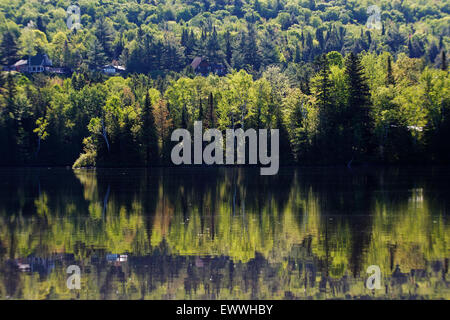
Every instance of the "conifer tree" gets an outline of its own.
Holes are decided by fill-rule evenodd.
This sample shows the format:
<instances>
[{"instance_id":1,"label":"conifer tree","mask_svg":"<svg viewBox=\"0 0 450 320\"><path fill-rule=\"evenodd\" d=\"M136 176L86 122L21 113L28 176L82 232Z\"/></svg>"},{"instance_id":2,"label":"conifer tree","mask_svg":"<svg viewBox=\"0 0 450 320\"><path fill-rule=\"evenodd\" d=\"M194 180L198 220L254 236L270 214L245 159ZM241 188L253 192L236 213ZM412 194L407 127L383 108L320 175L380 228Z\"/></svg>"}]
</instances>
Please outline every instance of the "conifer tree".
<instances>
[{"instance_id":1,"label":"conifer tree","mask_svg":"<svg viewBox=\"0 0 450 320\"><path fill-rule=\"evenodd\" d=\"M16 155L17 151L16 134L17 136L16 121L14 114L15 114L15 105L14 98L17 92L16 85L12 75L9 71L6 80L6 95L5 97L6 107L2 114L1 114L4 118L4 122L6 135L5 139L7 144L2 148L6 148L7 152L4 152L4 159L0 159L6 163L11 163Z\"/></svg>"},{"instance_id":2,"label":"conifer tree","mask_svg":"<svg viewBox=\"0 0 450 320\"><path fill-rule=\"evenodd\" d=\"M188 125L187 113L186 106L187 105L183 105L181 119L181 128L187 129Z\"/></svg>"},{"instance_id":3,"label":"conifer tree","mask_svg":"<svg viewBox=\"0 0 450 320\"><path fill-rule=\"evenodd\" d=\"M336 146L333 142L335 136L334 111L334 106L331 100L331 93L332 85L330 79L330 66L326 55L321 55L317 61L319 69L318 74L318 82L316 85L316 91L318 114L318 123L317 134L314 142L319 159L316 159L321 162L332 161L332 157L335 153L332 149Z\"/></svg>"},{"instance_id":4,"label":"conifer tree","mask_svg":"<svg viewBox=\"0 0 450 320\"><path fill-rule=\"evenodd\" d=\"M67 39L64 44L63 51L63 66L66 67L71 67L72 63L71 54L68 43Z\"/></svg>"},{"instance_id":5,"label":"conifer tree","mask_svg":"<svg viewBox=\"0 0 450 320\"><path fill-rule=\"evenodd\" d=\"M198 121L203 121L204 115L202 101L202 100L200 97L199 106Z\"/></svg>"},{"instance_id":6,"label":"conifer tree","mask_svg":"<svg viewBox=\"0 0 450 320\"><path fill-rule=\"evenodd\" d=\"M9 66L15 63L19 58L19 53L18 55L19 50L18 46L17 41L13 33L8 31L8 32L4 33L3 36L2 40L0 44L0 63Z\"/></svg>"},{"instance_id":7,"label":"conifer tree","mask_svg":"<svg viewBox=\"0 0 450 320\"><path fill-rule=\"evenodd\" d=\"M219 43L217 32L215 27L214 27L212 32L209 37L207 41L206 48L208 58L211 64L212 63L219 63L223 61L224 56Z\"/></svg>"},{"instance_id":8,"label":"conifer tree","mask_svg":"<svg viewBox=\"0 0 450 320\"><path fill-rule=\"evenodd\" d=\"M225 34L225 57L228 64L231 65L232 57L232 51L231 36L228 30Z\"/></svg>"},{"instance_id":9,"label":"conifer tree","mask_svg":"<svg viewBox=\"0 0 450 320\"><path fill-rule=\"evenodd\" d=\"M294 62L296 63L300 63L301 61L301 55L300 48L297 44L295 48Z\"/></svg>"},{"instance_id":10,"label":"conifer tree","mask_svg":"<svg viewBox=\"0 0 450 320\"><path fill-rule=\"evenodd\" d=\"M8 72L6 84L6 92L7 90L6 97L6 113L9 117L14 114L15 110L14 97L15 99L16 93L17 91L15 82L13 77L11 73L9 72Z\"/></svg>"},{"instance_id":11,"label":"conifer tree","mask_svg":"<svg viewBox=\"0 0 450 320\"><path fill-rule=\"evenodd\" d=\"M350 53L346 60L346 72L348 91L348 97L346 115L346 120L345 126L350 145L346 145L346 151L350 153L352 159L357 156L366 155L371 151L373 128L374 124L370 112L370 97L369 88L361 62L360 57L352 53Z\"/></svg>"},{"instance_id":12,"label":"conifer tree","mask_svg":"<svg viewBox=\"0 0 450 320\"><path fill-rule=\"evenodd\" d=\"M289 135L285 124L283 123L282 118L281 112L278 108L277 110L278 110L276 117L276 126L279 131L279 139L280 147L279 145L280 164L283 165L287 165L292 163L294 159L290 143L289 142Z\"/></svg>"},{"instance_id":13,"label":"conifer tree","mask_svg":"<svg viewBox=\"0 0 450 320\"><path fill-rule=\"evenodd\" d=\"M392 64L392 60L391 56L388 56L387 63L387 77L386 79L387 85L395 85L395 80L393 75Z\"/></svg>"},{"instance_id":14,"label":"conifer tree","mask_svg":"<svg viewBox=\"0 0 450 320\"><path fill-rule=\"evenodd\" d=\"M324 128L327 124L327 119L329 111L330 105L330 93L331 89L330 74L330 69L328 60L326 55L322 55L318 60L319 68L319 76L320 82L318 87L317 98L318 105L319 109L319 126Z\"/></svg>"},{"instance_id":15,"label":"conifer tree","mask_svg":"<svg viewBox=\"0 0 450 320\"><path fill-rule=\"evenodd\" d=\"M96 21L95 26L95 35L97 38L103 51L103 54L108 57L113 53L112 46L112 45L114 38L114 29L103 16Z\"/></svg>"},{"instance_id":16,"label":"conifer tree","mask_svg":"<svg viewBox=\"0 0 450 320\"><path fill-rule=\"evenodd\" d=\"M207 120L209 128L214 128L215 124L215 118L214 103L214 99L213 94L214 93L210 92L208 100L208 109Z\"/></svg>"},{"instance_id":17,"label":"conifer tree","mask_svg":"<svg viewBox=\"0 0 450 320\"><path fill-rule=\"evenodd\" d=\"M144 103L144 106L142 112L142 134L143 144L145 152L145 163L148 167L151 164L156 164L158 161L158 141L154 115L153 111L153 107L150 98L149 93L147 92Z\"/></svg>"},{"instance_id":18,"label":"conifer tree","mask_svg":"<svg viewBox=\"0 0 450 320\"><path fill-rule=\"evenodd\" d=\"M446 58L446 53L443 49L441 55L441 68L443 71L447 71L448 66Z\"/></svg>"},{"instance_id":19,"label":"conifer tree","mask_svg":"<svg viewBox=\"0 0 450 320\"><path fill-rule=\"evenodd\" d=\"M255 70L259 70L260 65L261 61L261 57L259 47L257 41L257 34L253 24L247 23L248 32L242 32L237 50L233 53L234 66L238 68L242 68L246 66L252 66Z\"/></svg>"},{"instance_id":20,"label":"conifer tree","mask_svg":"<svg viewBox=\"0 0 450 320\"><path fill-rule=\"evenodd\" d=\"M94 37L91 43L90 42L90 46L88 54L88 61L90 66L95 69L96 68L100 67L106 64L107 58L106 58L104 50L101 44L98 39Z\"/></svg>"}]
</instances>

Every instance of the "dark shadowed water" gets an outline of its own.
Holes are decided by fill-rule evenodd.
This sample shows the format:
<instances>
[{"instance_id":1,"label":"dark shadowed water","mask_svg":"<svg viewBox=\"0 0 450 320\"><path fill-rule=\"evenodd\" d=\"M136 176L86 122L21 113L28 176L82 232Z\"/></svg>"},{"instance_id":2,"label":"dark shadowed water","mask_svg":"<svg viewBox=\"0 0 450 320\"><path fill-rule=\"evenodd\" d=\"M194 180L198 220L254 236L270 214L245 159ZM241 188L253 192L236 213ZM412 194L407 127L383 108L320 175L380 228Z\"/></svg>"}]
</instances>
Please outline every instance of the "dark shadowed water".
<instances>
[{"instance_id":1,"label":"dark shadowed water","mask_svg":"<svg viewBox=\"0 0 450 320\"><path fill-rule=\"evenodd\" d=\"M258 169L230 168L167 168L152 170L134 170L0 169L0 299L336 299L380 298L385 299L450 299L448 266L450 254L450 169L440 168L387 169L283 168L277 176L261 177ZM366 289L367 268L372 265L380 266L381 274L381 290ZM67 280L70 275L66 271L70 265L80 266L80 289L68 289Z\"/></svg>"}]
</instances>

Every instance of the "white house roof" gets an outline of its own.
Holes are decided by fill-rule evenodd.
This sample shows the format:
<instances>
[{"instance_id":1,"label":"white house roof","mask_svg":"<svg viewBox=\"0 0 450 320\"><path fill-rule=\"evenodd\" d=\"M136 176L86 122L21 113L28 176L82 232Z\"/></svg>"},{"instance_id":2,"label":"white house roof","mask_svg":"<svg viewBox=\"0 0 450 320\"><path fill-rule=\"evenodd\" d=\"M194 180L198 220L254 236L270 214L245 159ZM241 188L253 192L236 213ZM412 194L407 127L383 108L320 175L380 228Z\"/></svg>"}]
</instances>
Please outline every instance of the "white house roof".
<instances>
[{"instance_id":1,"label":"white house roof","mask_svg":"<svg viewBox=\"0 0 450 320\"><path fill-rule=\"evenodd\" d=\"M110 65L106 65L101 68L103 69L114 69L122 71L126 70L127 69L123 66Z\"/></svg>"},{"instance_id":2,"label":"white house roof","mask_svg":"<svg viewBox=\"0 0 450 320\"><path fill-rule=\"evenodd\" d=\"M195 70L202 61L202 58L200 57L195 57L192 62L191 65L194 70Z\"/></svg>"},{"instance_id":3,"label":"white house roof","mask_svg":"<svg viewBox=\"0 0 450 320\"><path fill-rule=\"evenodd\" d=\"M13 64L14 67L23 66L21 65L25 65L29 62L28 61L23 59L21 60L20 60Z\"/></svg>"}]
</instances>

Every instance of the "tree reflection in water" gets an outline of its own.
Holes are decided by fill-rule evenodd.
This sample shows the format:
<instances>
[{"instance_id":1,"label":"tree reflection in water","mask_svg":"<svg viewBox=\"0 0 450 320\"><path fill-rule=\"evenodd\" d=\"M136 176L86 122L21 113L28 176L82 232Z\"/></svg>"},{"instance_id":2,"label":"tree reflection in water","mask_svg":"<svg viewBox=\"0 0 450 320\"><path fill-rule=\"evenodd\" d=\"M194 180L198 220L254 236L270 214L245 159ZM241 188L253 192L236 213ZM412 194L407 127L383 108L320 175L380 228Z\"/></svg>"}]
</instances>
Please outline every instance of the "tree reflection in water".
<instances>
[{"instance_id":1,"label":"tree reflection in water","mask_svg":"<svg viewBox=\"0 0 450 320\"><path fill-rule=\"evenodd\" d=\"M448 212L450 207L449 169L390 169L282 168L277 176L260 176L258 169L238 168L163 168L152 170L111 169L107 170L19 169L0 170L0 298L29 299L302 299L357 298L450 298L448 272L450 229ZM379 265L382 272L382 289L373 291L365 288L366 270L369 265ZM82 274L80 290L68 290L66 268L73 264L80 265Z\"/></svg>"}]
</instances>

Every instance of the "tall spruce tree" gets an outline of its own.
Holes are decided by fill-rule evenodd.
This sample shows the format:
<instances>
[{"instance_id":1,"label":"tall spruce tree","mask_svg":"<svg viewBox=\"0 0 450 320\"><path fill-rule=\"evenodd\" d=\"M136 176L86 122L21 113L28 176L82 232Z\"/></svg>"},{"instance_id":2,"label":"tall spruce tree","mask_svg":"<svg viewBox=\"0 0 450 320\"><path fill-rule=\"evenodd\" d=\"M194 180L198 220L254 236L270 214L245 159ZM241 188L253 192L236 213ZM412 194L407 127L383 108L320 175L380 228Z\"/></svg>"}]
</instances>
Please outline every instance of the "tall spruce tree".
<instances>
[{"instance_id":1,"label":"tall spruce tree","mask_svg":"<svg viewBox=\"0 0 450 320\"><path fill-rule=\"evenodd\" d=\"M0 63L9 66L16 62L19 58L19 49L16 38L12 32L8 31L3 34L3 36L2 40L0 44Z\"/></svg>"},{"instance_id":2,"label":"tall spruce tree","mask_svg":"<svg viewBox=\"0 0 450 320\"><path fill-rule=\"evenodd\" d=\"M387 61L387 74L386 81L387 85L395 85L395 80L393 74L392 64L392 60L391 56L388 56Z\"/></svg>"},{"instance_id":3,"label":"tall spruce tree","mask_svg":"<svg viewBox=\"0 0 450 320\"><path fill-rule=\"evenodd\" d=\"M291 146L288 132L286 126L283 122L282 117L281 111L278 107L276 114L276 126L279 131L279 140L280 146L279 144L280 164L283 165L288 165L293 163L294 158Z\"/></svg>"},{"instance_id":4,"label":"tall spruce tree","mask_svg":"<svg viewBox=\"0 0 450 320\"><path fill-rule=\"evenodd\" d=\"M335 109L331 99L332 84L330 78L330 69L329 62L326 55L323 55L318 58L317 63L319 68L318 75L318 82L316 85L316 93L318 112L318 123L317 134L314 143L318 158L319 159L315 159L321 163L328 163L334 161L333 157L336 153L334 149L336 145L334 141L336 135L335 130L336 126L334 122L334 115Z\"/></svg>"},{"instance_id":5,"label":"tall spruce tree","mask_svg":"<svg viewBox=\"0 0 450 320\"><path fill-rule=\"evenodd\" d=\"M16 94L17 91L16 86L14 79L14 78L11 72L8 72L8 73L6 81L6 113L9 119L15 112L15 101L14 101Z\"/></svg>"},{"instance_id":6,"label":"tall spruce tree","mask_svg":"<svg viewBox=\"0 0 450 320\"><path fill-rule=\"evenodd\" d=\"M185 104L184 104L182 109L181 120L181 128L185 129L189 128L188 127L187 110L185 109L187 109Z\"/></svg>"},{"instance_id":7,"label":"tall spruce tree","mask_svg":"<svg viewBox=\"0 0 450 320\"><path fill-rule=\"evenodd\" d=\"M97 38L103 50L104 55L108 57L111 57L113 52L113 47L114 33L115 31L112 25L102 16L96 21L94 28L95 26L95 35Z\"/></svg>"},{"instance_id":8,"label":"tall spruce tree","mask_svg":"<svg viewBox=\"0 0 450 320\"><path fill-rule=\"evenodd\" d=\"M259 70L261 62L261 56L257 39L257 33L254 26L248 22L247 26L248 32L241 32L240 39L237 50L233 54L234 66L238 68L243 68L247 66L251 66L255 70Z\"/></svg>"},{"instance_id":9,"label":"tall spruce tree","mask_svg":"<svg viewBox=\"0 0 450 320\"><path fill-rule=\"evenodd\" d=\"M231 65L232 57L232 49L231 36L229 31L228 30L225 34L225 56L226 62L230 65Z\"/></svg>"},{"instance_id":10,"label":"tall spruce tree","mask_svg":"<svg viewBox=\"0 0 450 320\"><path fill-rule=\"evenodd\" d=\"M207 120L207 124L209 128L214 128L215 124L215 118L214 103L214 99L213 94L214 93L210 92L208 100L208 105Z\"/></svg>"},{"instance_id":11,"label":"tall spruce tree","mask_svg":"<svg viewBox=\"0 0 450 320\"><path fill-rule=\"evenodd\" d=\"M331 87L330 74L330 69L328 60L326 55L322 55L318 60L319 70L319 84L317 94L317 101L319 108L319 127L326 127L328 121L327 120L331 105L330 96Z\"/></svg>"},{"instance_id":12,"label":"tall spruce tree","mask_svg":"<svg viewBox=\"0 0 450 320\"><path fill-rule=\"evenodd\" d=\"M15 98L17 90L15 82L12 74L9 71L8 73L5 86L6 91L5 96L6 107L0 115L4 118L4 132L7 134L3 137L7 144L3 147L6 151L0 160L0 163L11 165L11 164L15 164L15 158L17 154L17 121L15 117Z\"/></svg>"},{"instance_id":13,"label":"tall spruce tree","mask_svg":"<svg viewBox=\"0 0 450 320\"><path fill-rule=\"evenodd\" d=\"M363 67L361 63L360 57L353 53L349 53L345 63L346 67L345 71L348 89L348 97L346 115L346 122L345 127L347 131L348 143L346 150L351 157L350 161L357 157L366 156L370 154L373 141L372 137L373 133L374 123L370 113L370 98L369 87L365 76Z\"/></svg>"},{"instance_id":14,"label":"tall spruce tree","mask_svg":"<svg viewBox=\"0 0 450 320\"><path fill-rule=\"evenodd\" d=\"M198 119L196 120L201 121L205 120L204 119L204 115L203 106L202 98L200 98L199 103Z\"/></svg>"},{"instance_id":15,"label":"tall spruce tree","mask_svg":"<svg viewBox=\"0 0 450 320\"><path fill-rule=\"evenodd\" d=\"M151 100L148 92L147 92L144 103L144 106L142 112L142 142L144 147L145 153L145 165L148 166L152 164L157 164L158 160L158 142L157 133Z\"/></svg>"},{"instance_id":16,"label":"tall spruce tree","mask_svg":"<svg viewBox=\"0 0 450 320\"><path fill-rule=\"evenodd\" d=\"M88 56L88 61L91 68L95 69L103 66L106 64L107 60L104 50L101 44L98 39L94 37L89 45Z\"/></svg>"},{"instance_id":17,"label":"tall spruce tree","mask_svg":"<svg viewBox=\"0 0 450 320\"><path fill-rule=\"evenodd\" d=\"M218 38L218 35L215 27L214 27L212 32L208 38L208 39L206 43L206 50L209 62L214 64L221 63L223 62L224 56L223 52L222 52Z\"/></svg>"},{"instance_id":18,"label":"tall spruce tree","mask_svg":"<svg viewBox=\"0 0 450 320\"><path fill-rule=\"evenodd\" d=\"M448 66L446 56L446 52L443 50L442 49L441 56L441 68L443 71L447 71Z\"/></svg>"}]
</instances>

